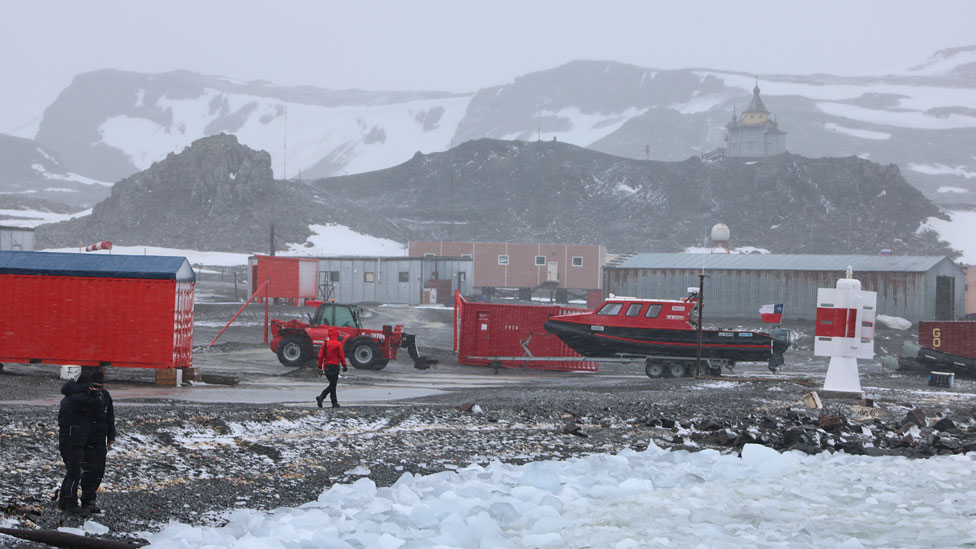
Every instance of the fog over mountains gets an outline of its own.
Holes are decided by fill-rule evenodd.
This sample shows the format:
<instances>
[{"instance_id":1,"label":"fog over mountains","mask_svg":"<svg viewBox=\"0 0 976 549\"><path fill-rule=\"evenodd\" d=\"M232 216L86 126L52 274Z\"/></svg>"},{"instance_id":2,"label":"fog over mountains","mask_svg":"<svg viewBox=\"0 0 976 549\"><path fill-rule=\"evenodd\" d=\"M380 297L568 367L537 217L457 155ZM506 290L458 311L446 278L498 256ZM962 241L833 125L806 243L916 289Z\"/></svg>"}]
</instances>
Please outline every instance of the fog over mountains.
<instances>
[{"instance_id":1,"label":"fog over mountains","mask_svg":"<svg viewBox=\"0 0 976 549\"><path fill-rule=\"evenodd\" d=\"M181 71L151 74L104 70L78 75L43 115L35 138L37 148L59 161L58 169L30 159L38 153L21 154L19 175L0 174L0 192L23 192L27 186L41 194L57 170L109 184L142 170L201 137L222 132L235 134L244 145L271 153L275 178L305 179L366 172L391 167L409 159L417 152L434 153L472 139L558 140L625 158L680 161L724 146L725 124L748 104L757 81L754 75L710 69L658 70L607 61L574 61L553 69L527 74L509 83L461 94L432 91L394 92L285 87L266 82L248 82ZM906 180L938 204L976 204L976 45L937 52L927 62L896 74L856 77L821 75L760 75L758 82L764 101L784 131L789 152L813 158L854 156L898 165ZM79 187L66 175L56 200L87 206L106 194L102 186ZM10 157L11 144L0 141L0 154Z\"/></svg>"}]
</instances>

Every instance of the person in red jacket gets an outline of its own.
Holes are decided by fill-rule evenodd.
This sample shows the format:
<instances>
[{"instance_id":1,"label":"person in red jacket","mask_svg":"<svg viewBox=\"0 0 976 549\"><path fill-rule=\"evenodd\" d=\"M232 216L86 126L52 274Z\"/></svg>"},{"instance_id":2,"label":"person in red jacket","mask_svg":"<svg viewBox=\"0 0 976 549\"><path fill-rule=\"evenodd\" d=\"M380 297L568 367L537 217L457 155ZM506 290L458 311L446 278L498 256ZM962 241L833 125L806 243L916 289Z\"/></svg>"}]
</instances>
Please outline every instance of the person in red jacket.
<instances>
[{"instance_id":1,"label":"person in red jacket","mask_svg":"<svg viewBox=\"0 0 976 549\"><path fill-rule=\"evenodd\" d=\"M326 395L330 395L333 408L341 407L337 401L336 390L339 374L339 369L341 365L343 371L348 371L346 360L342 344L339 340L339 334L338 330L334 328L330 328L328 338L322 346L319 352L317 363L319 368L329 381L329 385L316 399L317 405L321 408Z\"/></svg>"}]
</instances>

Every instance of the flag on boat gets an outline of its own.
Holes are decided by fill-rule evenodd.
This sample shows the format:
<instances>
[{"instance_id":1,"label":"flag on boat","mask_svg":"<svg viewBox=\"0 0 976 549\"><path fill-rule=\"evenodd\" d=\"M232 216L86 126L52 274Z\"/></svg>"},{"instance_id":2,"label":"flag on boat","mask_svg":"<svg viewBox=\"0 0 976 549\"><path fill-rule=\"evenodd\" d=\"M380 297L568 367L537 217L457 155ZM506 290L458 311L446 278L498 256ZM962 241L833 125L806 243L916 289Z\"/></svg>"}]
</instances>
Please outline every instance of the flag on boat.
<instances>
[{"instance_id":1,"label":"flag on boat","mask_svg":"<svg viewBox=\"0 0 976 549\"><path fill-rule=\"evenodd\" d=\"M772 323L780 323L782 319L784 304L769 304L761 306L759 311L763 322Z\"/></svg>"}]
</instances>

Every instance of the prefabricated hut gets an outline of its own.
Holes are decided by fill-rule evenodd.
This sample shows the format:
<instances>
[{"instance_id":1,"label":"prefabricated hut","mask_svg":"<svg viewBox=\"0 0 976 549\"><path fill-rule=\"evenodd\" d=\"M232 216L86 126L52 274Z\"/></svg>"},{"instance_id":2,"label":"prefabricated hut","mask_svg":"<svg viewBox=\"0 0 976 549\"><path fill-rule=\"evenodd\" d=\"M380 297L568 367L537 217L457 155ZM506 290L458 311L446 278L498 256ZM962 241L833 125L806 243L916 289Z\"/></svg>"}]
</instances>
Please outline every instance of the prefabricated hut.
<instances>
[{"instance_id":1,"label":"prefabricated hut","mask_svg":"<svg viewBox=\"0 0 976 549\"><path fill-rule=\"evenodd\" d=\"M0 251L34 251L34 228L4 226L0 226Z\"/></svg>"},{"instance_id":2,"label":"prefabricated hut","mask_svg":"<svg viewBox=\"0 0 976 549\"><path fill-rule=\"evenodd\" d=\"M784 304L784 319L811 320L815 319L817 288L834 288L838 279L844 277L848 265L853 268L854 278L861 280L864 289L878 292L878 314L903 317L913 322L921 320L952 320L963 317L965 302L965 272L945 256L895 256L833 255L643 253L631 256L617 265L604 267L605 289L616 295L652 298L677 298L686 295L688 287L697 287L702 268L708 277L705 281L705 314L712 318L759 319L758 308L764 304Z\"/></svg>"},{"instance_id":3,"label":"prefabricated hut","mask_svg":"<svg viewBox=\"0 0 976 549\"><path fill-rule=\"evenodd\" d=\"M195 273L185 257L143 256L40 252L5 252L0 252L0 301L3 305L3 328L0 332L0 362L153 368L190 368L192 362L193 304Z\"/></svg>"},{"instance_id":4,"label":"prefabricated hut","mask_svg":"<svg viewBox=\"0 0 976 549\"><path fill-rule=\"evenodd\" d=\"M585 297L589 291L600 290L602 286L601 269L606 259L605 247L600 245L541 243L454 242L450 241L409 241L407 254L412 257L428 257L449 256L469 258L474 262L472 286L483 295L492 296L498 288L518 289L520 299L529 299L535 290L554 290L556 301L566 302L569 293L578 294Z\"/></svg>"}]
</instances>

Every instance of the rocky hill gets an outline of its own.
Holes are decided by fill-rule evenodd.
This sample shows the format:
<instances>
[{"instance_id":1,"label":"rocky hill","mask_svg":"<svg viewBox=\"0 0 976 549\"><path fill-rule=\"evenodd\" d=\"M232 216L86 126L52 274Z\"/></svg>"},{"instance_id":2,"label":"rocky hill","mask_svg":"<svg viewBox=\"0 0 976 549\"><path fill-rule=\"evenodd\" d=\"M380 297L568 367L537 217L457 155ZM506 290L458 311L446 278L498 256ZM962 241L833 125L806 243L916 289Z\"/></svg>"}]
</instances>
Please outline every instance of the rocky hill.
<instances>
[{"instance_id":1,"label":"rocky hill","mask_svg":"<svg viewBox=\"0 0 976 549\"><path fill-rule=\"evenodd\" d=\"M896 165L883 166L857 157L812 159L789 154L752 161L732 160L705 163L694 157L682 162L643 161L621 158L554 141L523 142L482 139L465 143L448 152L417 156L402 165L382 171L320 180L312 185L370 210L396 224L413 239L442 239L495 241L603 243L613 252L644 251L678 251L691 246L701 246L711 226L719 221L730 226L735 244L754 246L782 253L876 253L886 247L899 254L950 254L934 233L918 230L927 217L940 215L939 209L903 179Z\"/></svg>"},{"instance_id":2,"label":"rocky hill","mask_svg":"<svg viewBox=\"0 0 976 549\"><path fill-rule=\"evenodd\" d=\"M697 157L678 163L624 159L564 143L484 140L470 141L442 154L419 155L396 167L370 173L322 179L308 184L273 180L268 153L250 149L224 134L195 141L190 147L115 185L110 197L95 206L90 216L37 228L38 247L77 246L106 238L120 244L246 252L267 250L271 223L276 227L278 247L306 241L312 224L339 223L366 234L398 240L445 239L492 241L601 243L613 252L674 251L701 245L713 223L725 222L732 230L734 244L785 253L874 253L888 247L898 254L951 254L934 233L918 230L926 218L939 215L939 209L906 182L895 165L882 166L860 158L812 159L786 154L757 161L701 162Z\"/></svg>"},{"instance_id":3,"label":"rocky hill","mask_svg":"<svg viewBox=\"0 0 976 549\"><path fill-rule=\"evenodd\" d=\"M3 197L4 209L28 209L67 213L91 206L109 195L111 183L92 179L68 171L55 151L32 140L0 134L0 193Z\"/></svg>"}]
</instances>

